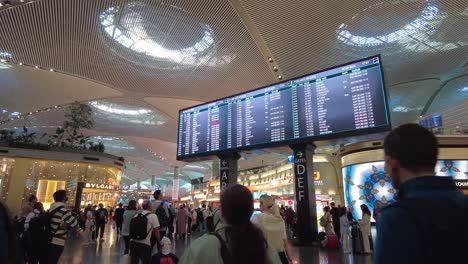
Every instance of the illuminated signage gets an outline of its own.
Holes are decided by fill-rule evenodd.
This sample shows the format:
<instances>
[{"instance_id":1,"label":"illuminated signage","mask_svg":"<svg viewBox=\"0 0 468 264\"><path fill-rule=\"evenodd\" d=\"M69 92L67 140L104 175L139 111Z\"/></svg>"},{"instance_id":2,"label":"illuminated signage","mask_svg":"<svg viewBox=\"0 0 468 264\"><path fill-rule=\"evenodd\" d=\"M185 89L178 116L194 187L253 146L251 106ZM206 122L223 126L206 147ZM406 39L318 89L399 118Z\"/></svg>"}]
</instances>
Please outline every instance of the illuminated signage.
<instances>
[{"instance_id":1,"label":"illuminated signage","mask_svg":"<svg viewBox=\"0 0 468 264\"><path fill-rule=\"evenodd\" d=\"M103 184L89 183L85 183L84 189L85 188L95 189L110 190L118 190L118 186L113 185L109 184Z\"/></svg>"},{"instance_id":2,"label":"illuminated signage","mask_svg":"<svg viewBox=\"0 0 468 264\"><path fill-rule=\"evenodd\" d=\"M316 186L321 186L323 185L323 181L321 180L321 176L320 171L314 171L314 182Z\"/></svg>"}]
</instances>

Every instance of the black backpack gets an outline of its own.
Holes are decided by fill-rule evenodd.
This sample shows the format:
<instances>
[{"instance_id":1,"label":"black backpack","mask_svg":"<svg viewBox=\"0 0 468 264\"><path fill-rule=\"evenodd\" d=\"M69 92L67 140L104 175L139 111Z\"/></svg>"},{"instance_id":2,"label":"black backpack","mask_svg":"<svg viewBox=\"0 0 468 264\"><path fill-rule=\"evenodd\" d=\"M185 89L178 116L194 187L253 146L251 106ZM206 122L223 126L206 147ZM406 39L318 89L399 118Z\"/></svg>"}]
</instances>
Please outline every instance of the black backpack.
<instances>
[{"instance_id":1,"label":"black backpack","mask_svg":"<svg viewBox=\"0 0 468 264\"><path fill-rule=\"evenodd\" d=\"M148 219L147 216L151 213L144 214L140 213L131 219L130 224L130 230L129 235L131 239L140 240L146 239L146 238L151 231L151 229L148 233L147 228Z\"/></svg>"},{"instance_id":2,"label":"black backpack","mask_svg":"<svg viewBox=\"0 0 468 264\"><path fill-rule=\"evenodd\" d=\"M165 210L162 203L157 207L155 214L156 212L156 216L157 215L160 226L161 227L167 227L169 224L169 219Z\"/></svg>"},{"instance_id":3,"label":"black backpack","mask_svg":"<svg viewBox=\"0 0 468 264\"><path fill-rule=\"evenodd\" d=\"M198 210L197 213L197 221L199 222L203 222L204 220L203 214L202 210Z\"/></svg>"}]
</instances>

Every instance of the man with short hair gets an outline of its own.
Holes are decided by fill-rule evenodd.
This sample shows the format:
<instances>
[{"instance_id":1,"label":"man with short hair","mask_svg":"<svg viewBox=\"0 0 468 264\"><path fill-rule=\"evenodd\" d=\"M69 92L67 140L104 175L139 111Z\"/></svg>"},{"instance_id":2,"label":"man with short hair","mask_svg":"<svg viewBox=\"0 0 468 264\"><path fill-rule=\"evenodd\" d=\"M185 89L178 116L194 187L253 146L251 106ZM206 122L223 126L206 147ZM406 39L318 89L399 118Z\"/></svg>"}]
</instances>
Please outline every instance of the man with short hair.
<instances>
[{"instance_id":1,"label":"man with short hair","mask_svg":"<svg viewBox=\"0 0 468 264\"><path fill-rule=\"evenodd\" d=\"M162 200L162 195L161 190L156 190L153 194L153 196L155 200L151 204L151 209L152 213L156 214L157 217L159 222L159 228L160 236L161 238L167 235L168 227L169 225L174 223L170 223L170 216L169 211L167 206Z\"/></svg>"},{"instance_id":2,"label":"man with short hair","mask_svg":"<svg viewBox=\"0 0 468 264\"><path fill-rule=\"evenodd\" d=\"M142 264L149 264L151 260L152 246L151 241L152 233L154 233L156 238L156 245L160 245L160 233L158 229L159 225L158 217L151 212L151 206L149 201L144 201L142 205L143 210L140 214L146 215L147 219L147 235L145 239L139 240L131 239L130 250L131 264L138 264L141 259ZM138 214L134 217L137 217L139 214Z\"/></svg>"},{"instance_id":3,"label":"man with short hair","mask_svg":"<svg viewBox=\"0 0 468 264\"><path fill-rule=\"evenodd\" d=\"M96 224L96 237L98 234L101 242L104 241L103 237L104 235L105 227L108 222L108 217L109 213L108 213L107 209L105 209L102 203L99 204L99 208L96 212L95 218Z\"/></svg>"},{"instance_id":4,"label":"man with short hair","mask_svg":"<svg viewBox=\"0 0 468 264\"><path fill-rule=\"evenodd\" d=\"M118 207L115 211L115 217L116 227L117 235L119 235L122 229L123 221L124 218L123 217L125 210L122 203L120 203L119 202Z\"/></svg>"},{"instance_id":5,"label":"man with short hair","mask_svg":"<svg viewBox=\"0 0 468 264\"><path fill-rule=\"evenodd\" d=\"M464 257L463 253L468 243L468 198L457 190L452 177L435 177L434 173L438 155L438 143L434 135L425 128L415 124L405 124L392 131L386 138L384 142L385 164L385 171L391 179L394 187L398 189L397 202L383 208L379 220L374 263L378 264L395 263L401 264L408 263L460 263Z\"/></svg>"},{"instance_id":6,"label":"man with short hair","mask_svg":"<svg viewBox=\"0 0 468 264\"><path fill-rule=\"evenodd\" d=\"M79 230L78 224L77 220L66 207L65 204L68 199L67 194L65 190L57 190L53 195L55 203L53 203L48 211L50 215L50 231L52 235L52 238L48 253L48 264L56 264L64 250L65 242L69 229Z\"/></svg>"}]
</instances>

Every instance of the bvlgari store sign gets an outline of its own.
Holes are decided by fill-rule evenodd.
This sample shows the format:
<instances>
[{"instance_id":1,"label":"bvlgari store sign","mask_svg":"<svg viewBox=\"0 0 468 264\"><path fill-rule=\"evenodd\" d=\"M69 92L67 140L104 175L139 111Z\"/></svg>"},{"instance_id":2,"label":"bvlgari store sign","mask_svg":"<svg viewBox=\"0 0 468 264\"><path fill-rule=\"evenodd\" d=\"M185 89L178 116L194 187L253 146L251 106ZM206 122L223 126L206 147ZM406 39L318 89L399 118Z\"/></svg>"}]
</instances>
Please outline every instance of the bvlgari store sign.
<instances>
[{"instance_id":1,"label":"bvlgari store sign","mask_svg":"<svg viewBox=\"0 0 468 264\"><path fill-rule=\"evenodd\" d=\"M92 189L107 190L118 190L119 188L118 186L110 184L103 184L82 182L79 184L83 187L82 188Z\"/></svg>"}]
</instances>

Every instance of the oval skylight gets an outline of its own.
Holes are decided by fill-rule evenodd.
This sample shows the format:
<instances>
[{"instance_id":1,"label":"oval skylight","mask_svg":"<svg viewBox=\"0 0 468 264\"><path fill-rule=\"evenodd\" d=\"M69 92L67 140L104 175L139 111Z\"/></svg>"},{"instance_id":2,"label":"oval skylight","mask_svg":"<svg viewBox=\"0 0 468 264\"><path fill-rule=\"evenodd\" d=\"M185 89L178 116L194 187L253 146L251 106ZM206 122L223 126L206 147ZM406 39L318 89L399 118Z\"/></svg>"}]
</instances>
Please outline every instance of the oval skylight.
<instances>
[{"instance_id":1,"label":"oval skylight","mask_svg":"<svg viewBox=\"0 0 468 264\"><path fill-rule=\"evenodd\" d=\"M100 14L99 19L105 33L116 42L137 54L151 58L161 62L170 63L181 65L194 66L201 63L208 64L212 59L213 53L215 46L213 31L209 25L196 21L184 10L173 5L169 5L162 3L155 5L151 5L140 2L131 2L125 5L110 7ZM220 61L213 58L216 62Z\"/></svg>"}]
</instances>

